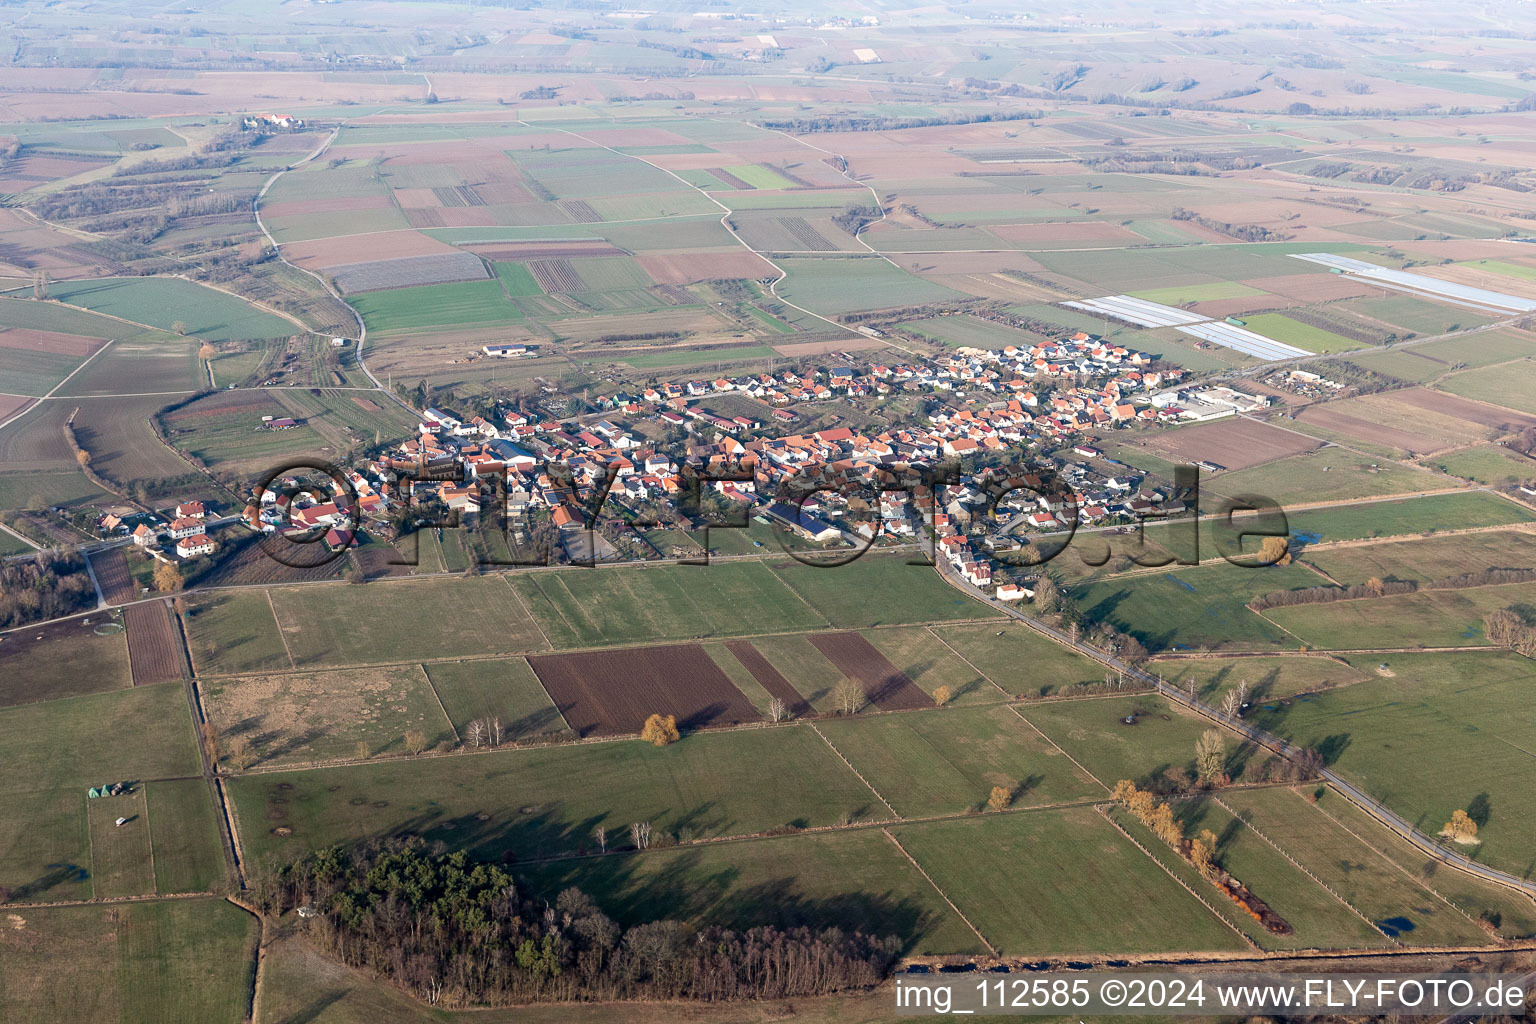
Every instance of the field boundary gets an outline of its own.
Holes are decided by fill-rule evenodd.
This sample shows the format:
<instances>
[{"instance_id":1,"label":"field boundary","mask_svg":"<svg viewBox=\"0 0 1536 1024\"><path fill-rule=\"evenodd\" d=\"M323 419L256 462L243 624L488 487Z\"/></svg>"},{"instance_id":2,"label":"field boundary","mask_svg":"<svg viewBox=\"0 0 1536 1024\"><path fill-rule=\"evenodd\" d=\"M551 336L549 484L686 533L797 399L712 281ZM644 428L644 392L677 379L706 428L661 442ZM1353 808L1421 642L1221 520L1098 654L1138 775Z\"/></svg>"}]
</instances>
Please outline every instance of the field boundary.
<instances>
[{"instance_id":1,"label":"field boundary","mask_svg":"<svg viewBox=\"0 0 1536 1024\"><path fill-rule=\"evenodd\" d=\"M499 577L503 580L504 584L510 591L524 613L535 626L544 642L547 649L551 651L557 650L549 639L542 626L512 582L508 573L498 573ZM437 551L440 563L446 567L446 560L439 543Z\"/></svg>"},{"instance_id":2,"label":"field boundary","mask_svg":"<svg viewBox=\"0 0 1536 1024\"><path fill-rule=\"evenodd\" d=\"M1099 785L1107 792L1111 792L1111 787L1109 787L1095 775L1089 771L1068 752L1057 744L1022 713L1015 704L1009 703L1008 707L1045 742L1064 756L1091 781Z\"/></svg>"},{"instance_id":3,"label":"field boundary","mask_svg":"<svg viewBox=\"0 0 1536 1024\"><path fill-rule=\"evenodd\" d=\"M1250 821L1237 812L1218 797L1212 797L1212 801L1241 823L1354 914L1398 948L1407 948L1405 944L1384 930L1339 893L1293 857Z\"/></svg>"},{"instance_id":4,"label":"field boundary","mask_svg":"<svg viewBox=\"0 0 1536 1024\"><path fill-rule=\"evenodd\" d=\"M456 745L462 745L463 741L453 721L441 699L440 695L437 691L424 664L416 663L418 668L445 719L449 725L455 740Z\"/></svg>"},{"instance_id":5,"label":"field boundary","mask_svg":"<svg viewBox=\"0 0 1536 1024\"><path fill-rule=\"evenodd\" d=\"M270 588L262 588L272 616L275 628L279 636L292 669L297 670L297 663L287 642L285 632L281 621L276 612L274 603L271 597Z\"/></svg>"},{"instance_id":6,"label":"field boundary","mask_svg":"<svg viewBox=\"0 0 1536 1024\"><path fill-rule=\"evenodd\" d=\"M999 956L999 951L969 919L913 856L905 848L894 834L888 828L882 827L881 831L932 887L958 917L977 937L992 956Z\"/></svg>"},{"instance_id":7,"label":"field boundary","mask_svg":"<svg viewBox=\"0 0 1536 1024\"><path fill-rule=\"evenodd\" d=\"M1210 903L1207 899L1197 892L1142 843L1129 833L1120 823L1116 821L1103 804L1096 804L1094 808L1116 831L1162 869L1165 873L1201 903L1219 920L1240 937L1246 946L1256 952L1267 952L1249 936Z\"/></svg>"},{"instance_id":8,"label":"field boundary","mask_svg":"<svg viewBox=\"0 0 1536 1024\"><path fill-rule=\"evenodd\" d=\"M889 811L894 821L903 821L903 817L858 770L852 763L821 731L814 722L804 721L828 747Z\"/></svg>"},{"instance_id":9,"label":"field boundary","mask_svg":"<svg viewBox=\"0 0 1536 1024\"><path fill-rule=\"evenodd\" d=\"M1003 694L1005 698L1011 701L1016 698L987 674L980 669L932 628L932 624L925 624L922 628L941 643L945 648L949 650L983 679Z\"/></svg>"}]
</instances>

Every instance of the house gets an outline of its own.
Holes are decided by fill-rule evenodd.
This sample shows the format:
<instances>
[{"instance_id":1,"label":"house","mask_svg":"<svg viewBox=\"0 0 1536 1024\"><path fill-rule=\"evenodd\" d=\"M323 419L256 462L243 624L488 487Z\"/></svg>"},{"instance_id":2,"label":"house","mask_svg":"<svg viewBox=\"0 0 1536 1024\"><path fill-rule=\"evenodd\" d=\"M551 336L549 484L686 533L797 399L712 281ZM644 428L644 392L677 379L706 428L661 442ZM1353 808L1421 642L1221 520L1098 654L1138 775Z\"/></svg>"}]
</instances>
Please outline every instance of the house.
<instances>
[{"instance_id":1,"label":"house","mask_svg":"<svg viewBox=\"0 0 1536 1024\"><path fill-rule=\"evenodd\" d=\"M800 508L783 503L775 502L768 507L767 514L774 519L778 520L800 535L816 542L824 542L836 539L841 536L841 532L830 524Z\"/></svg>"},{"instance_id":2,"label":"house","mask_svg":"<svg viewBox=\"0 0 1536 1024\"><path fill-rule=\"evenodd\" d=\"M325 533L324 542L331 550L337 551L354 545L354 538L353 531L333 527Z\"/></svg>"},{"instance_id":3,"label":"house","mask_svg":"<svg viewBox=\"0 0 1536 1024\"><path fill-rule=\"evenodd\" d=\"M177 555L182 558L190 558L195 556L211 554L215 549L215 543L205 534L199 533L177 541L176 550Z\"/></svg>"},{"instance_id":4,"label":"house","mask_svg":"<svg viewBox=\"0 0 1536 1024\"><path fill-rule=\"evenodd\" d=\"M998 585L995 592L995 596L999 600L1007 601L1020 600L1033 597L1033 591L1015 583L1004 583Z\"/></svg>"},{"instance_id":5,"label":"house","mask_svg":"<svg viewBox=\"0 0 1536 1024\"><path fill-rule=\"evenodd\" d=\"M158 533L142 522L133 532L132 537L134 545L141 547L150 547L158 542Z\"/></svg>"},{"instance_id":6,"label":"house","mask_svg":"<svg viewBox=\"0 0 1536 1024\"><path fill-rule=\"evenodd\" d=\"M206 506L198 500L177 505L174 516L179 519L186 518L204 519L206 515Z\"/></svg>"},{"instance_id":7,"label":"house","mask_svg":"<svg viewBox=\"0 0 1536 1024\"><path fill-rule=\"evenodd\" d=\"M206 526L201 520L187 517L174 520L168 525L167 532L172 539L179 540L204 533Z\"/></svg>"}]
</instances>

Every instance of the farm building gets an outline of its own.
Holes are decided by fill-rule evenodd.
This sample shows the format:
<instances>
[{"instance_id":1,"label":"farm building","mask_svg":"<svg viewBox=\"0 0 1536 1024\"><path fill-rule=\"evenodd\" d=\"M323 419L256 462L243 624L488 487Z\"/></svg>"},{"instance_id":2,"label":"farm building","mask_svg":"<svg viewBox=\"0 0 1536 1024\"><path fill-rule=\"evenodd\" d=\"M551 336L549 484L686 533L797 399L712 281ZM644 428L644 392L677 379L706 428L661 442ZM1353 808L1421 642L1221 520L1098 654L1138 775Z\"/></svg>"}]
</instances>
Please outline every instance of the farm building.
<instances>
[{"instance_id":1,"label":"farm building","mask_svg":"<svg viewBox=\"0 0 1536 1024\"><path fill-rule=\"evenodd\" d=\"M487 355L502 358L516 358L534 355L535 351L525 344L489 344L482 347L482 351Z\"/></svg>"},{"instance_id":2,"label":"farm building","mask_svg":"<svg viewBox=\"0 0 1536 1024\"><path fill-rule=\"evenodd\" d=\"M825 521L799 508L784 503L776 502L768 507L767 514L772 518L781 522L802 536L812 541L821 542L837 539L841 534L839 530Z\"/></svg>"},{"instance_id":3,"label":"farm building","mask_svg":"<svg viewBox=\"0 0 1536 1024\"><path fill-rule=\"evenodd\" d=\"M298 426L297 422L290 418L282 417L284 418L276 418L264 419L263 425L263 429L272 430L283 430L292 429Z\"/></svg>"}]
</instances>

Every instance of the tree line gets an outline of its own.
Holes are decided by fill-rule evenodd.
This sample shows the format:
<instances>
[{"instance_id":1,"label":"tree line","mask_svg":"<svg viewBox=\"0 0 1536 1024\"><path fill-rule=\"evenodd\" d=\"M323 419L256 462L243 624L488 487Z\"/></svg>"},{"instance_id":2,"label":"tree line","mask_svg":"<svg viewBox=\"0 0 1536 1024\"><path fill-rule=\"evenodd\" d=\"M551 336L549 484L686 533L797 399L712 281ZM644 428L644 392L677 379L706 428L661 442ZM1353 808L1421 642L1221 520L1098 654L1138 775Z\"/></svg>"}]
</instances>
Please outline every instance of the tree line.
<instances>
[{"instance_id":1,"label":"tree line","mask_svg":"<svg viewBox=\"0 0 1536 1024\"><path fill-rule=\"evenodd\" d=\"M38 551L33 557L0 563L0 629L68 615L95 607L96 594L79 553L57 549Z\"/></svg>"},{"instance_id":2,"label":"tree line","mask_svg":"<svg viewBox=\"0 0 1536 1024\"><path fill-rule=\"evenodd\" d=\"M1254 598L1248 606L1261 612L1270 608L1358 599L1376 598L1413 593L1419 590L1455 590L1536 580L1536 569L1518 568L1491 568L1485 570L1421 582L1410 580L1385 581L1375 576L1364 583L1343 587L1326 585L1267 593Z\"/></svg>"},{"instance_id":3,"label":"tree line","mask_svg":"<svg viewBox=\"0 0 1536 1024\"><path fill-rule=\"evenodd\" d=\"M450 1007L609 1000L692 1000L708 1002L804 997L872 987L884 978L899 951L899 940L827 929L757 927L745 930L691 926L670 919L622 927L580 890L568 888L551 901L526 891L500 866L472 860L463 852L432 855L420 838L371 843L354 849L331 848L300 858L259 881L253 894L263 912L276 915L299 907L307 936L330 957L377 974L430 1004Z\"/></svg>"}]
</instances>

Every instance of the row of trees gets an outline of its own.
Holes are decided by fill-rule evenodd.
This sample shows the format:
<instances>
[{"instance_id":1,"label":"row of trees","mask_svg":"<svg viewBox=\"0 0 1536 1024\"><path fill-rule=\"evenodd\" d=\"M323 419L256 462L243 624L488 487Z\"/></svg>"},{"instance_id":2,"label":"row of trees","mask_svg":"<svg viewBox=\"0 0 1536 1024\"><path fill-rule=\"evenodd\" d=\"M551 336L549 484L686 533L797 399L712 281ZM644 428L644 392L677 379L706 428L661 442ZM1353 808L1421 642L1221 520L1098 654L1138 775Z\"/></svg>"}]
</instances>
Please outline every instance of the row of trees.
<instances>
[{"instance_id":1,"label":"row of trees","mask_svg":"<svg viewBox=\"0 0 1536 1024\"><path fill-rule=\"evenodd\" d=\"M1249 606L1256 611L1277 607L1383 597L1412 593L1419 590L1459 590L1468 588L1526 582L1536 579L1536 569L1520 568L1491 568L1485 570L1421 582L1410 580L1385 581L1378 577L1372 577L1364 583L1343 587L1328 585L1267 593L1253 599ZM1485 618L1485 625L1501 612ZM1501 620L1498 628L1507 624L1508 618ZM1513 619L1523 623L1517 614Z\"/></svg>"},{"instance_id":2,"label":"row of trees","mask_svg":"<svg viewBox=\"0 0 1536 1024\"><path fill-rule=\"evenodd\" d=\"M39 551L31 558L0 563L0 629L68 615L94 607L96 602L95 590L85 570L84 562L77 553L60 549Z\"/></svg>"},{"instance_id":3,"label":"row of trees","mask_svg":"<svg viewBox=\"0 0 1536 1024\"><path fill-rule=\"evenodd\" d=\"M1518 612L1511 608L1504 608L1487 614L1484 618L1484 633L1489 642L1515 651L1529 658L1536 659L1536 629Z\"/></svg>"},{"instance_id":4,"label":"row of trees","mask_svg":"<svg viewBox=\"0 0 1536 1024\"><path fill-rule=\"evenodd\" d=\"M344 850L337 847L301 858L258 882L252 895L267 914L308 906L303 927L324 952L347 964L374 972L431 1004L452 1007L562 1001L787 999L873 987L885 976L899 950L898 939L835 930L756 928L740 931L714 927L696 929L676 921L656 921L623 928L578 889L567 889L551 901L525 891L499 866L470 860L463 852L432 856L419 838Z\"/></svg>"}]
</instances>

